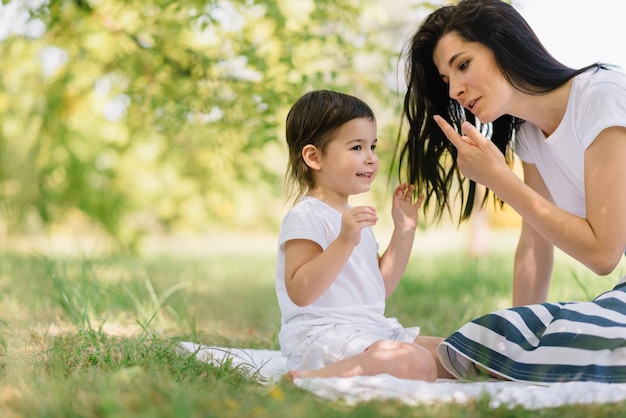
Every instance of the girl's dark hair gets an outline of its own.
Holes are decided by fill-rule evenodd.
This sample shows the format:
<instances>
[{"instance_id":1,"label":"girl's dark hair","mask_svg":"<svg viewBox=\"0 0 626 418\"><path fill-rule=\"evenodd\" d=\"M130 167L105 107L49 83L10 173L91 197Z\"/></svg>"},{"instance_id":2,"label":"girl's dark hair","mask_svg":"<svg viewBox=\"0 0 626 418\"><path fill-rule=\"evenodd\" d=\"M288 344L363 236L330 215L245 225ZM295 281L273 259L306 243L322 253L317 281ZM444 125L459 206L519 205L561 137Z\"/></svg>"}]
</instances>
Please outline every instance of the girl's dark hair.
<instances>
[{"instance_id":1,"label":"girl's dark hair","mask_svg":"<svg viewBox=\"0 0 626 418\"><path fill-rule=\"evenodd\" d=\"M465 120L475 124L475 117L450 98L448 86L442 79L433 61L433 52L439 40L446 34L454 32L469 42L479 42L492 50L500 70L513 87L527 94L540 95L558 88L575 76L592 68L605 68L599 63L578 70L567 67L558 61L546 50L522 16L509 4L499 0L461 0L458 4L441 7L428 16L414 34L405 48L407 90L404 101L403 122L408 125L408 136L401 149L399 170L401 177L405 161L408 181L416 185L417 194L425 194L425 209L434 198L435 202L435 219L439 221L444 211L451 212L450 192L455 178L458 182L459 190L455 198L461 201L460 222L470 217L474 204L476 184L461 175L456 163L456 149L446 137L433 119L434 114L442 115L461 134L461 123ZM483 128L484 132L503 153L508 163L512 164L511 140L517 128L523 121L509 115L504 115ZM488 189L482 199L484 205L489 193Z\"/></svg>"},{"instance_id":2,"label":"girl's dark hair","mask_svg":"<svg viewBox=\"0 0 626 418\"><path fill-rule=\"evenodd\" d=\"M346 94L329 90L310 91L297 100L288 113L286 120L286 138L288 146L289 159L285 182L288 192L288 196L294 196L294 200L297 200L309 191L314 185L314 179L311 171L304 161L301 150L307 145L315 145L323 154L327 146L334 138L336 131L344 124L354 119L365 118L374 121L375 117L373 112L367 104L359 98Z\"/></svg>"}]
</instances>

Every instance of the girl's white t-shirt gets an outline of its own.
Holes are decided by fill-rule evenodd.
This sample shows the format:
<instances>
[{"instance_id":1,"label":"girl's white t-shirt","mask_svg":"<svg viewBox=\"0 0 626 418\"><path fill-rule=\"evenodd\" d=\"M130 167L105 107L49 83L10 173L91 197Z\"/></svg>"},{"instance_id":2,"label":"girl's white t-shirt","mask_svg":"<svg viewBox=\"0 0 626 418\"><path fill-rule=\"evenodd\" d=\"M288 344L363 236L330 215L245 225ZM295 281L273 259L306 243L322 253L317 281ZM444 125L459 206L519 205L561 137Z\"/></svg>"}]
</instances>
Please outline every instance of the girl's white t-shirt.
<instances>
[{"instance_id":1,"label":"girl's white t-shirt","mask_svg":"<svg viewBox=\"0 0 626 418\"><path fill-rule=\"evenodd\" d=\"M525 162L534 164L537 168L550 192L557 206L577 216L586 217L584 174L585 170L584 162L585 152L601 131L609 127L617 126L626 127L626 75L622 72L610 70L590 70L574 78L565 114L561 122L553 134L546 139L539 128L528 122L524 122L516 133L514 148L517 155Z\"/></svg>"},{"instance_id":2,"label":"girl's white t-shirt","mask_svg":"<svg viewBox=\"0 0 626 418\"><path fill-rule=\"evenodd\" d=\"M378 245L371 227L363 228L360 243L354 250L345 266L326 293L312 304L302 307L297 306L290 300L285 287L285 243L290 240L304 239L316 242L324 250L336 239L341 228L342 214L318 199L306 196L302 198L286 215L282 222L278 244L276 276L276 293L282 316L280 333L278 337L283 355L287 356L297 349L301 342L312 335L324 333L337 324L372 325L385 329L403 329L395 318L385 318L385 287L378 263Z\"/></svg>"}]
</instances>

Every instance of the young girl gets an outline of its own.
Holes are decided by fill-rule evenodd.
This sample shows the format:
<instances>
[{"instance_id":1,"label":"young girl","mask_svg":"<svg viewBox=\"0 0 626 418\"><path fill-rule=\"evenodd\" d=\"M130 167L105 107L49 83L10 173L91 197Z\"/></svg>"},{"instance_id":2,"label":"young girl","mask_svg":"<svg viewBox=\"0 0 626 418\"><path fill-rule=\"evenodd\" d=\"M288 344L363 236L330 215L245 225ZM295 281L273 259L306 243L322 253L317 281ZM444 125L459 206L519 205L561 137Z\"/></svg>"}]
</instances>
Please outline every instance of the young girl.
<instances>
[{"instance_id":1,"label":"young girl","mask_svg":"<svg viewBox=\"0 0 626 418\"><path fill-rule=\"evenodd\" d=\"M349 206L349 196L368 191L379 169L379 161L376 154L377 128L375 117L369 106L356 97L332 91L323 90L308 92L296 102L287 116L286 137L289 148L289 162L287 182L296 193L298 202L284 217L279 237L276 282L276 291L282 315L282 323L279 339L283 355L287 357L288 378L320 377L388 374L401 378L434 381L438 376L438 365L433 353L441 338L418 337L419 328L403 328L395 318L385 318L385 299L393 293L406 267L413 243L421 199L413 203L413 187L403 184L397 187L393 195L392 215L395 228L387 251L379 258L378 246L371 228L378 220L376 210L369 206Z\"/></svg>"},{"instance_id":2,"label":"young girl","mask_svg":"<svg viewBox=\"0 0 626 418\"><path fill-rule=\"evenodd\" d=\"M538 383L583 380L626 383L626 280L589 302L547 303L555 245L600 275L611 273L623 258L626 237L626 75L597 63L577 70L561 64L548 53L520 14L508 3L498 0L461 0L458 4L441 7L429 16L411 38L407 60L408 87L404 112L410 129L403 153L412 183L433 202L440 213L450 206L448 198L453 181L464 176L486 187L520 214L523 220L514 264L513 303L517 308L492 313L466 324L441 345L439 353L441 359L457 377L471 378L476 369L486 369L490 374L506 379ZM523 181L506 165L512 146L523 163ZM474 197L469 194L461 219L471 214ZM473 126L476 118L486 126L489 140Z\"/></svg>"}]
</instances>

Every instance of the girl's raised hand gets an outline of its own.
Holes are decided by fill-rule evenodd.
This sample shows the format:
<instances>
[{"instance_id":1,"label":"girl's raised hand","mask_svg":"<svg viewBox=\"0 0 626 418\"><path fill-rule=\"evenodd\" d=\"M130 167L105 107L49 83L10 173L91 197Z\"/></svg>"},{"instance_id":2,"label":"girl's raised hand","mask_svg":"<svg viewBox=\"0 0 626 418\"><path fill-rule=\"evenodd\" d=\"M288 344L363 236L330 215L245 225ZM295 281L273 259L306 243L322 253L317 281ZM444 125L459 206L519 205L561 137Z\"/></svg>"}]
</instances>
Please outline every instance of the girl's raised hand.
<instances>
[{"instance_id":1,"label":"girl's raised hand","mask_svg":"<svg viewBox=\"0 0 626 418\"><path fill-rule=\"evenodd\" d=\"M396 228L403 228L410 231L414 231L417 227L418 221L418 211L424 197L420 196L416 201L413 201L413 193L416 186L406 183L398 185L393 194L392 209L392 219Z\"/></svg>"},{"instance_id":2,"label":"girl's raised hand","mask_svg":"<svg viewBox=\"0 0 626 418\"><path fill-rule=\"evenodd\" d=\"M358 206L350 209L343 213L342 220L341 230L338 238L343 239L355 246L360 243L361 233L362 229L368 226L372 226L376 224L378 220L375 208L370 206Z\"/></svg>"}]
</instances>

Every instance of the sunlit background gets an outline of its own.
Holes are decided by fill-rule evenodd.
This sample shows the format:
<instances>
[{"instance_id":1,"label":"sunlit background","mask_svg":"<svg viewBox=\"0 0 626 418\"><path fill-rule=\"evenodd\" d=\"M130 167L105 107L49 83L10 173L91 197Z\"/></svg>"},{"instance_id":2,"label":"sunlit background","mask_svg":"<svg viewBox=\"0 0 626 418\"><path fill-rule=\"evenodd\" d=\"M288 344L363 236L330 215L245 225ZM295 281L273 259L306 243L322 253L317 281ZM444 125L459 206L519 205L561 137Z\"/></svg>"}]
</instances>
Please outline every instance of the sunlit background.
<instances>
[{"instance_id":1,"label":"sunlit background","mask_svg":"<svg viewBox=\"0 0 626 418\"><path fill-rule=\"evenodd\" d=\"M380 154L383 168L372 192L355 200L373 203L383 212L388 211L389 188L397 182L397 166L393 166L403 87L400 52L411 32L433 8L444 3L407 0L318 1L292 0L266 1L187 1L163 6L157 1L134 3L106 0L96 2L27 0L13 0L0 5L0 214L0 238L2 249L36 248L98 251L119 248L132 251L179 250L215 251L242 243L269 248L288 205L282 184L286 158L282 125L288 108L302 93L315 88L333 88L360 96L372 105L379 120ZM576 68L597 61L626 65L626 54L622 42L621 2L617 0L518 0L511 3L523 14L555 57ZM440 237L447 249L452 242L461 247L477 232L497 237L499 231L517 227L520 219L509 210L498 212L490 204L485 211L485 227L457 226L454 217L436 225L424 225L423 235ZM383 219L379 228L383 237L390 224Z\"/></svg>"}]
</instances>

